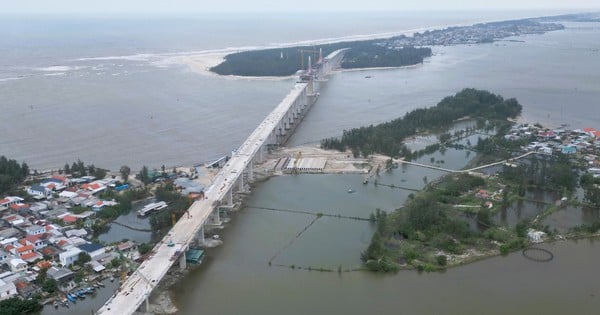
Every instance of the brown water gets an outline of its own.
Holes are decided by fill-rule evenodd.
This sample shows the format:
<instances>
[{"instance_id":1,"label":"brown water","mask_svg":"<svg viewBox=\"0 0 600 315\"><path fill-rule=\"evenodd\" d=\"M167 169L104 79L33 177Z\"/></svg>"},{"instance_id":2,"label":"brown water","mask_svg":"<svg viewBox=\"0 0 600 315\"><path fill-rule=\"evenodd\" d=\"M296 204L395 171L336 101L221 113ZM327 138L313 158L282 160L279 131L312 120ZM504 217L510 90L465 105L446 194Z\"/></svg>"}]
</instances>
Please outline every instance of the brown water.
<instances>
[{"instance_id":1,"label":"brown water","mask_svg":"<svg viewBox=\"0 0 600 315\"><path fill-rule=\"evenodd\" d=\"M497 257L439 273L420 274L415 271L402 271L395 275L384 275L365 272L321 272L291 269L289 265L331 268L335 270L340 264L344 270L360 265L359 253L368 243L372 230L370 223L333 218L321 218L273 260L273 266L268 266L268 260L312 220L311 216L251 209L245 209L238 213L223 233L225 243L222 247L208 251L208 259L172 290L182 314L360 314L562 314L575 311L579 314L597 314L600 306L600 285L595 275L600 258L600 252L594 241L564 242L541 245L554 253L556 259L547 263L538 263L525 259L519 252L503 257ZM348 175L328 176L303 175L273 178L257 188L247 204L290 209L328 210L348 215L365 216L376 207L389 209L406 197L407 192L379 187L360 185L360 176ZM406 170L384 175L388 181L399 185L402 179L410 179L403 184L421 185L422 170L410 167ZM349 184L357 191L353 195L345 192ZM277 263L287 267L275 267Z\"/></svg>"}]
</instances>

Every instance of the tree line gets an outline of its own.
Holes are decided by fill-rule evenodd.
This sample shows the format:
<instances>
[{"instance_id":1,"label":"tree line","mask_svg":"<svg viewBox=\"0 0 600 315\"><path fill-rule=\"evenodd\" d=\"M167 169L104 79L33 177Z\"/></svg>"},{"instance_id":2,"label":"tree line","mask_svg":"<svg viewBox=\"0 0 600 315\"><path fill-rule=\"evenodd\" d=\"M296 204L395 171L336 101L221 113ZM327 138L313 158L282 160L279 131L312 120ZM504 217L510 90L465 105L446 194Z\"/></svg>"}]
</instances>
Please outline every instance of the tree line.
<instances>
[{"instance_id":1,"label":"tree line","mask_svg":"<svg viewBox=\"0 0 600 315\"><path fill-rule=\"evenodd\" d=\"M321 147L327 149L335 149L340 151L351 150L354 156L367 156L377 152L392 157L406 156L410 152L403 143L406 138L424 132L448 127L457 119L467 116L490 120L503 120L516 117L521 113L522 107L515 98L507 99L488 91L469 88L441 100L436 106L428 108L420 108L407 113L402 117L382 124L345 130L341 138L329 138L321 140Z\"/></svg>"},{"instance_id":2,"label":"tree line","mask_svg":"<svg viewBox=\"0 0 600 315\"><path fill-rule=\"evenodd\" d=\"M19 185L23 183L28 175L30 170L28 165L24 162L20 163L13 159L9 159L4 156L0 156L0 194L4 194L15 189Z\"/></svg>"},{"instance_id":3,"label":"tree line","mask_svg":"<svg viewBox=\"0 0 600 315\"><path fill-rule=\"evenodd\" d=\"M306 69L308 65L308 56L311 56L313 65L317 62L319 49L322 49L323 57L339 49L350 48L342 62L342 68L385 67L393 67L411 65L422 63L424 58L431 56L431 48L423 48L407 47L396 49L383 46L376 40L336 43L314 46L307 46L247 51L227 55L224 62L210 69L211 71L223 75L258 76L287 76L292 75L302 68ZM310 51L315 51L302 54L301 50Z\"/></svg>"}]
</instances>

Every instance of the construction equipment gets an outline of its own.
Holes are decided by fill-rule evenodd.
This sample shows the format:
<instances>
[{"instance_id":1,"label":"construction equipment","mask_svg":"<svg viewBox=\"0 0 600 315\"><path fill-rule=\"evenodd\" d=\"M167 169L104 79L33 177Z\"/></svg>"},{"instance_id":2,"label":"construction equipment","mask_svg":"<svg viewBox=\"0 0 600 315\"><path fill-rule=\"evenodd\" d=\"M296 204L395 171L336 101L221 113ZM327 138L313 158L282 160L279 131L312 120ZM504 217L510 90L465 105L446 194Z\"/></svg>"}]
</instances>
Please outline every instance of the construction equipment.
<instances>
[{"instance_id":1,"label":"construction equipment","mask_svg":"<svg viewBox=\"0 0 600 315\"><path fill-rule=\"evenodd\" d=\"M297 169L297 164L298 166L299 161L302 157L302 155L301 151L298 151L295 157L294 163L293 166L293 170L292 170L294 174L298 174L299 173Z\"/></svg>"},{"instance_id":2,"label":"construction equipment","mask_svg":"<svg viewBox=\"0 0 600 315\"><path fill-rule=\"evenodd\" d=\"M309 50L299 49L301 56L301 69L304 69L304 62L305 58L304 57L304 53L316 54L320 54L320 49L319 51L315 50Z\"/></svg>"}]
</instances>

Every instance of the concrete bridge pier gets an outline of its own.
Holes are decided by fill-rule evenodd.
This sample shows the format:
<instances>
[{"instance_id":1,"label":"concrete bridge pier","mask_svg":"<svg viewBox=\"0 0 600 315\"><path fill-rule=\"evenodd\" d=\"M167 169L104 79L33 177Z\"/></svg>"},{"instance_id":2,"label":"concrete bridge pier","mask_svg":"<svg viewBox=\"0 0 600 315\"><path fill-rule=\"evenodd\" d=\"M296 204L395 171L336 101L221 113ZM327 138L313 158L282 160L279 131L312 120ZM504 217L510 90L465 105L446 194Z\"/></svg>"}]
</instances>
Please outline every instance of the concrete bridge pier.
<instances>
[{"instance_id":1,"label":"concrete bridge pier","mask_svg":"<svg viewBox=\"0 0 600 315\"><path fill-rule=\"evenodd\" d=\"M233 188L231 188L227 193L227 204L228 206L232 206L233 204Z\"/></svg>"},{"instance_id":2,"label":"concrete bridge pier","mask_svg":"<svg viewBox=\"0 0 600 315\"><path fill-rule=\"evenodd\" d=\"M221 225L220 214L219 208L218 207L214 209L213 210L210 214L208 220L209 224L214 225Z\"/></svg>"},{"instance_id":3,"label":"concrete bridge pier","mask_svg":"<svg viewBox=\"0 0 600 315\"><path fill-rule=\"evenodd\" d=\"M187 264L186 257L185 248L183 248L179 260L179 266L181 271L183 271L187 268Z\"/></svg>"},{"instance_id":4,"label":"concrete bridge pier","mask_svg":"<svg viewBox=\"0 0 600 315\"><path fill-rule=\"evenodd\" d=\"M253 161L250 161L248 165L248 181L252 181L254 180L253 167Z\"/></svg>"},{"instance_id":5,"label":"concrete bridge pier","mask_svg":"<svg viewBox=\"0 0 600 315\"><path fill-rule=\"evenodd\" d=\"M198 244L203 244L205 240L204 235L204 223L200 228L196 236L196 238L198 242Z\"/></svg>"},{"instance_id":6,"label":"concrete bridge pier","mask_svg":"<svg viewBox=\"0 0 600 315\"><path fill-rule=\"evenodd\" d=\"M244 183L243 174L240 174L238 181L239 187L238 186L238 191L243 192L244 190Z\"/></svg>"},{"instance_id":7,"label":"concrete bridge pier","mask_svg":"<svg viewBox=\"0 0 600 315\"><path fill-rule=\"evenodd\" d=\"M146 313L149 313L150 315L151 312L149 298L149 294L146 294L145 299L145 309Z\"/></svg>"}]
</instances>

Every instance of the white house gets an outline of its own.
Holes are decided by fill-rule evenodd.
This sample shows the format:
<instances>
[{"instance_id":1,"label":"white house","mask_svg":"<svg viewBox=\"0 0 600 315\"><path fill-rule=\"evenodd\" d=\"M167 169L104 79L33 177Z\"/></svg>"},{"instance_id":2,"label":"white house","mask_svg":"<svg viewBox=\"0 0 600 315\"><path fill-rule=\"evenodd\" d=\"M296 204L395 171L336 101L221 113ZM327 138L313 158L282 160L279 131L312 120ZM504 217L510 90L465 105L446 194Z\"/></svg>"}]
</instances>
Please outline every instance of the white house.
<instances>
[{"instance_id":1,"label":"white house","mask_svg":"<svg viewBox=\"0 0 600 315\"><path fill-rule=\"evenodd\" d=\"M64 267L69 266L74 263L78 260L78 254L82 252L79 248L75 247L73 247L68 250L64 252L59 254L59 258L60 262Z\"/></svg>"},{"instance_id":2,"label":"white house","mask_svg":"<svg viewBox=\"0 0 600 315\"><path fill-rule=\"evenodd\" d=\"M9 196L2 199L0 199L0 207L9 207L10 205L15 204L21 203L25 200L23 198L14 196Z\"/></svg>"},{"instance_id":3,"label":"white house","mask_svg":"<svg viewBox=\"0 0 600 315\"><path fill-rule=\"evenodd\" d=\"M27 193L30 195L35 197L46 198L50 196L52 192L50 189L41 185L32 185L27 189Z\"/></svg>"},{"instance_id":4,"label":"white house","mask_svg":"<svg viewBox=\"0 0 600 315\"><path fill-rule=\"evenodd\" d=\"M85 244L77 246L80 250L84 251L89 254L92 260L96 259L105 253L105 248L101 244L93 243L87 243L89 244Z\"/></svg>"},{"instance_id":5,"label":"white house","mask_svg":"<svg viewBox=\"0 0 600 315\"><path fill-rule=\"evenodd\" d=\"M40 235L44 233L45 233L45 228L42 226L33 224L31 225L23 226L22 228L24 232L28 235Z\"/></svg>"},{"instance_id":6,"label":"white house","mask_svg":"<svg viewBox=\"0 0 600 315\"><path fill-rule=\"evenodd\" d=\"M537 231L533 229L528 229L527 235L530 240L535 243L539 243L542 242L546 235L546 233L542 231Z\"/></svg>"},{"instance_id":7,"label":"white house","mask_svg":"<svg viewBox=\"0 0 600 315\"><path fill-rule=\"evenodd\" d=\"M18 294L15 284L12 282L6 282L0 279L0 301L10 298Z\"/></svg>"},{"instance_id":8,"label":"white house","mask_svg":"<svg viewBox=\"0 0 600 315\"><path fill-rule=\"evenodd\" d=\"M14 258L9 260L9 266L12 272L18 273L19 272L25 271L27 268L27 263L23 260L19 258Z\"/></svg>"}]
</instances>

